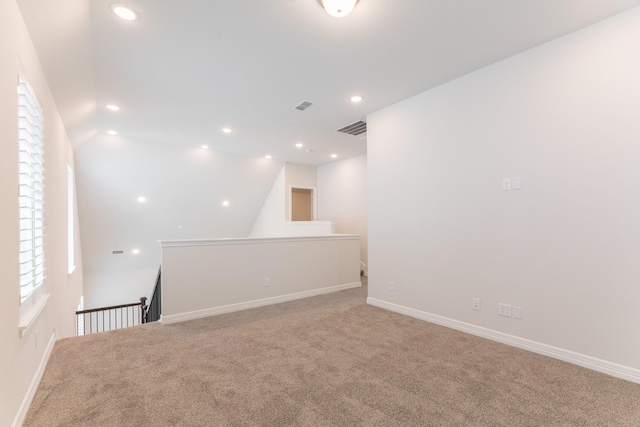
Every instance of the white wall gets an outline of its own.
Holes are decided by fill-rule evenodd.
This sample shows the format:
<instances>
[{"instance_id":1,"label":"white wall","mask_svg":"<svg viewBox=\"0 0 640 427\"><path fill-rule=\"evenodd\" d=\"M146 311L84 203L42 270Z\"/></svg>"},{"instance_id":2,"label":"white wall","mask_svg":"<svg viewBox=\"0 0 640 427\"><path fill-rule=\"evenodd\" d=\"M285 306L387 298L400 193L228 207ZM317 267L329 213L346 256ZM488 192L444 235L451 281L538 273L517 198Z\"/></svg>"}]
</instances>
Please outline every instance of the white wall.
<instances>
[{"instance_id":1,"label":"white wall","mask_svg":"<svg viewBox=\"0 0 640 427\"><path fill-rule=\"evenodd\" d=\"M638 284L640 244L640 201L638 197L640 146L640 7L487 67L368 116L370 301L428 318L455 321L451 324L509 339L518 346L529 340L543 352L557 351L557 356L603 370L640 381L640 288ZM498 316L498 302L523 307L523 320ZM522 190L501 191L502 178L522 177ZM472 297L482 298L482 311L472 311ZM396 285L394 291L388 290L390 280Z\"/></svg>"},{"instance_id":2,"label":"white wall","mask_svg":"<svg viewBox=\"0 0 640 427\"><path fill-rule=\"evenodd\" d=\"M263 237L276 236L279 231L280 224L284 222L285 218L285 167L283 166L274 183L249 233L248 237Z\"/></svg>"},{"instance_id":3,"label":"white wall","mask_svg":"<svg viewBox=\"0 0 640 427\"><path fill-rule=\"evenodd\" d=\"M84 292L85 308L91 308L104 307L138 302L141 297L145 296L150 300L157 276L159 266L156 267L98 273L85 273L84 278L85 285Z\"/></svg>"},{"instance_id":4,"label":"white wall","mask_svg":"<svg viewBox=\"0 0 640 427\"><path fill-rule=\"evenodd\" d=\"M171 323L297 299L360 286L359 265L359 237L352 235L335 235L329 236L276 238L175 241L162 241L163 270L162 275L162 323Z\"/></svg>"},{"instance_id":5,"label":"white wall","mask_svg":"<svg viewBox=\"0 0 640 427\"><path fill-rule=\"evenodd\" d=\"M69 278L67 268L67 164L73 165L73 153L37 56L26 29L15 0L0 0L0 142L2 149L0 162L0 271L0 426L8 426L21 424L56 337L67 337L75 334L74 313L82 291L82 260L80 254L80 240L76 238L76 271ZM19 312L18 223L18 202L17 85L18 57L43 107L45 122L45 206L47 223L45 233L47 275L44 289L50 295L47 305L23 338L18 333Z\"/></svg>"},{"instance_id":6,"label":"white wall","mask_svg":"<svg viewBox=\"0 0 640 427\"><path fill-rule=\"evenodd\" d=\"M331 220L321 221L291 221L290 205L291 201L291 188L315 188L317 193L316 167L296 164L287 163L282 169L263 205L261 210L256 219L248 236L257 238L268 237L325 235L335 233L335 224ZM315 196L314 202L317 206L317 197Z\"/></svg>"},{"instance_id":7,"label":"white wall","mask_svg":"<svg viewBox=\"0 0 640 427\"><path fill-rule=\"evenodd\" d=\"M368 263L367 213L367 156L363 155L323 165L317 167L318 199L319 210L318 215L319 220L330 220L335 222L335 232L339 234L359 234L361 238L361 260L366 265L362 267L366 270Z\"/></svg>"},{"instance_id":8,"label":"white wall","mask_svg":"<svg viewBox=\"0 0 640 427\"><path fill-rule=\"evenodd\" d=\"M85 266L85 307L90 308L138 301L142 295L150 298L160 261L160 248L157 240L168 239L218 238L247 236L283 164L274 160L247 157L205 150L197 144L188 147L135 140L119 135L115 137L103 134L97 136L76 150L78 192ZM113 250L124 250L124 255L112 255ZM146 197L146 203L137 203L138 196ZM139 255L131 254L134 248L141 250ZM221 204L224 200L231 202L227 208Z\"/></svg>"}]
</instances>

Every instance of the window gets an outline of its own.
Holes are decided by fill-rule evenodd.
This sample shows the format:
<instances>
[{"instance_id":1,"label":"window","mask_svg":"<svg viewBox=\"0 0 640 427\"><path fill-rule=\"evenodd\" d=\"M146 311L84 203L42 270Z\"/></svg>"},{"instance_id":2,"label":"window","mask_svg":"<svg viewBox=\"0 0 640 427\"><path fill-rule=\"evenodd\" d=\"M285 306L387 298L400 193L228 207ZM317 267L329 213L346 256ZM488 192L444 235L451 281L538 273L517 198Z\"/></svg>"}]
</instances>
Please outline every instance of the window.
<instances>
[{"instance_id":1,"label":"window","mask_svg":"<svg viewBox=\"0 0 640 427\"><path fill-rule=\"evenodd\" d=\"M20 295L21 317L30 312L27 327L37 315L46 299L39 302L38 298L42 295L45 278L44 227L44 143L43 139L44 121L42 109L31 87L21 74L18 81L18 90L19 170L19 227L20 233L19 252L20 274ZM21 328L23 328L23 319L21 319Z\"/></svg>"},{"instance_id":2,"label":"window","mask_svg":"<svg viewBox=\"0 0 640 427\"><path fill-rule=\"evenodd\" d=\"M68 203L67 207L68 209L68 274L71 275L75 269L74 248L74 176L70 165L67 165Z\"/></svg>"}]
</instances>

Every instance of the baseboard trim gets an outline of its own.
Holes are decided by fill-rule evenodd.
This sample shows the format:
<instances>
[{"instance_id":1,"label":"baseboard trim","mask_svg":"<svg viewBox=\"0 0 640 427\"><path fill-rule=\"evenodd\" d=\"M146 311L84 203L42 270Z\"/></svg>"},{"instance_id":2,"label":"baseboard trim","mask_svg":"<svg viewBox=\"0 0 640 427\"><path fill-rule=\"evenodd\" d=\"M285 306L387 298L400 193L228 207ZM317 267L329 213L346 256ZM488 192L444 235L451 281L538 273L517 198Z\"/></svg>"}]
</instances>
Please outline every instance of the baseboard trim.
<instances>
[{"instance_id":1,"label":"baseboard trim","mask_svg":"<svg viewBox=\"0 0 640 427\"><path fill-rule=\"evenodd\" d=\"M579 353L493 330L422 311L373 298L367 297L367 304L392 311L432 323L447 327L484 338L564 361L619 378L640 384L640 370Z\"/></svg>"},{"instance_id":2,"label":"baseboard trim","mask_svg":"<svg viewBox=\"0 0 640 427\"><path fill-rule=\"evenodd\" d=\"M42 378L56 341L55 331L51 336L37 370L26 393L20 406L17 414L13 422L12 427L21 427L25 420L29 409L35 395L40 382Z\"/></svg>"},{"instance_id":3,"label":"baseboard trim","mask_svg":"<svg viewBox=\"0 0 640 427\"><path fill-rule=\"evenodd\" d=\"M255 300L200 310L172 315L162 315L160 322L165 325L217 315L254 308L286 302L309 297L360 287L362 286L361 282L354 282L345 284L284 295Z\"/></svg>"}]
</instances>

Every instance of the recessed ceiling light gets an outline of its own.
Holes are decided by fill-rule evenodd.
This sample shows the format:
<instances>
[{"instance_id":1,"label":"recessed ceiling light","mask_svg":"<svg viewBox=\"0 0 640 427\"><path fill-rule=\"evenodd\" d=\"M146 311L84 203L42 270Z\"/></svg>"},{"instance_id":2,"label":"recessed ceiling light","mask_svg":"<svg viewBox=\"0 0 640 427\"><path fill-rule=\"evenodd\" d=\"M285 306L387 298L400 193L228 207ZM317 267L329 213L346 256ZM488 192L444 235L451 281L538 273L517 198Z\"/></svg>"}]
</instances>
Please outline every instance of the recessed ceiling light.
<instances>
[{"instance_id":1,"label":"recessed ceiling light","mask_svg":"<svg viewBox=\"0 0 640 427\"><path fill-rule=\"evenodd\" d=\"M224 128L221 130L225 133L230 133L233 131L229 128Z\"/></svg>"},{"instance_id":2,"label":"recessed ceiling light","mask_svg":"<svg viewBox=\"0 0 640 427\"><path fill-rule=\"evenodd\" d=\"M136 255L140 253L140 250L136 248L137 249L133 249L132 252L132 254Z\"/></svg>"},{"instance_id":3,"label":"recessed ceiling light","mask_svg":"<svg viewBox=\"0 0 640 427\"><path fill-rule=\"evenodd\" d=\"M336 154L331 154L332 159L333 158L337 158L339 156Z\"/></svg>"},{"instance_id":4,"label":"recessed ceiling light","mask_svg":"<svg viewBox=\"0 0 640 427\"><path fill-rule=\"evenodd\" d=\"M361 96L357 95L353 96L350 99L352 102L357 103L361 102L363 98Z\"/></svg>"},{"instance_id":5,"label":"recessed ceiling light","mask_svg":"<svg viewBox=\"0 0 640 427\"><path fill-rule=\"evenodd\" d=\"M207 145L201 145L201 148L206 150L207 149L210 147Z\"/></svg>"},{"instance_id":6,"label":"recessed ceiling light","mask_svg":"<svg viewBox=\"0 0 640 427\"><path fill-rule=\"evenodd\" d=\"M141 196L137 198L137 200L139 203L143 203L146 202L146 198L143 196Z\"/></svg>"},{"instance_id":7,"label":"recessed ceiling light","mask_svg":"<svg viewBox=\"0 0 640 427\"><path fill-rule=\"evenodd\" d=\"M108 129L107 134L112 135L114 136L118 134L118 132L114 130L109 130Z\"/></svg>"},{"instance_id":8,"label":"recessed ceiling light","mask_svg":"<svg viewBox=\"0 0 640 427\"><path fill-rule=\"evenodd\" d=\"M265 157L266 159L270 159L273 157L270 155L266 155Z\"/></svg>"},{"instance_id":9,"label":"recessed ceiling light","mask_svg":"<svg viewBox=\"0 0 640 427\"><path fill-rule=\"evenodd\" d=\"M116 111L120 110L120 107L114 104L108 104L107 103L106 108L112 111Z\"/></svg>"},{"instance_id":10,"label":"recessed ceiling light","mask_svg":"<svg viewBox=\"0 0 640 427\"><path fill-rule=\"evenodd\" d=\"M229 206L230 202L226 200L222 202L222 205L226 207Z\"/></svg>"},{"instance_id":11,"label":"recessed ceiling light","mask_svg":"<svg viewBox=\"0 0 640 427\"><path fill-rule=\"evenodd\" d=\"M352 12L355 6L358 2L358 0L319 0L320 3L325 9L328 14L334 17L338 17L338 18L346 16Z\"/></svg>"},{"instance_id":12,"label":"recessed ceiling light","mask_svg":"<svg viewBox=\"0 0 640 427\"><path fill-rule=\"evenodd\" d=\"M131 21L136 20L137 16L135 12L129 8L122 5L116 4L115 4L111 6L111 10L120 18L124 20Z\"/></svg>"},{"instance_id":13,"label":"recessed ceiling light","mask_svg":"<svg viewBox=\"0 0 640 427\"><path fill-rule=\"evenodd\" d=\"M302 148L303 146L303 144L301 143L297 143L294 145L298 148Z\"/></svg>"}]
</instances>

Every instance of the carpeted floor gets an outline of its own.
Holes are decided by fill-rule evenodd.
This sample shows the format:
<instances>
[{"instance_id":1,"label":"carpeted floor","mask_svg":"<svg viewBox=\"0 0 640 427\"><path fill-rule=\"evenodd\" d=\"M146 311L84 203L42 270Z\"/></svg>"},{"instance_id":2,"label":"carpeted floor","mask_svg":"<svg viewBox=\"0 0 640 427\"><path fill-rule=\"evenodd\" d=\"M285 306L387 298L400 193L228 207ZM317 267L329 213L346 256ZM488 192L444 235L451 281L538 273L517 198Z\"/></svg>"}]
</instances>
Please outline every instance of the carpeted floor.
<instances>
[{"instance_id":1,"label":"carpeted floor","mask_svg":"<svg viewBox=\"0 0 640 427\"><path fill-rule=\"evenodd\" d=\"M376 426L640 426L640 386L576 366L366 305L364 288L172 325L150 324L112 332L57 341L24 426Z\"/></svg>"}]
</instances>

